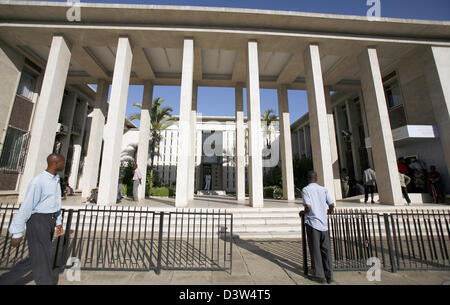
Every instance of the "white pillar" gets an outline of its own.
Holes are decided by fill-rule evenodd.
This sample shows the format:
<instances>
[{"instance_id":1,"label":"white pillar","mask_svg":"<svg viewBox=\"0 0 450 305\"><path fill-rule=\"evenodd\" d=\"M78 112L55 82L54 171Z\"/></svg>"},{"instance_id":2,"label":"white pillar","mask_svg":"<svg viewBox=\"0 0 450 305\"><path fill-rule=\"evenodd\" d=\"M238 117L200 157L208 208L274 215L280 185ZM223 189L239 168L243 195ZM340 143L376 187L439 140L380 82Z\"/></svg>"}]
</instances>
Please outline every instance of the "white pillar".
<instances>
[{"instance_id":1,"label":"white pillar","mask_svg":"<svg viewBox=\"0 0 450 305\"><path fill-rule=\"evenodd\" d=\"M355 119L352 115L352 103L350 103L348 99L345 101L346 109L346 114L348 122L348 127L351 134L350 138L351 142L352 158L354 173L356 179L359 180L361 177L361 169L359 153L359 141L358 136L359 138L359 132L355 129L354 120Z\"/></svg>"},{"instance_id":2,"label":"white pillar","mask_svg":"<svg viewBox=\"0 0 450 305\"><path fill-rule=\"evenodd\" d=\"M437 47L431 46L427 52L425 59L424 65L429 94L431 99L434 115L439 131L441 144L445 157L447 168L450 175L450 91L450 48L446 47Z\"/></svg>"},{"instance_id":3,"label":"white pillar","mask_svg":"<svg viewBox=\"0 0 450 305\"><path fill-rule=\"evenodd\" d=\"M145 199L146 179L147 175L147 171L149 156L148 157L150 135L151 131L151 120L150 113L152 105L153 95L153 83L148 80L144 82L144 87L142 107L141 111L139 131L139 139L136 159L137 163L137 167L140 171L142 175L142 181L138 188L138 200Z\"/></svg>"},{"instance_id":4,"label":"white pillar","mask_svg":"<svg viewBox=\"0 0 450 305\"><path fill-rule=\"evenodd\" d=\"M287 87L284 85L278 88L278 106L280 129L280 138L282 169L283 198L286 200L293 201L295 200L295 191L293 169L292 148L291 137L290 122L288 100Z\"/></svg>"},{"instance_id":5,"label":"white pillar","mask_svg":"<svg viewBox=\"0 0 450 305\"><path fill-rule=\"evenodd\" d=\"M69 177L69 185L74 189L78 189L78 184L77 186L80 160L81 156L83 140L85 127L88 104L84 100L80 106L80 109L76 112L77 114L76 118L81 122L81 131L80 135L74 136L73 147L73 153L72 158L71 169Z\"/></svg>"},{"instance_id":6,"label":"white pillar","mask_svg":"<svg viewBox=\"0 0 450 305\"><path fill-rule=\"evenodd\" d=\"M71 136L76 107L77 101L77 92L71 91L68 95L64 97L62 103L61 107L61 111L64 112L59 116L62 116L63 125L67 128L67 132L64 136L62 140L60 154L67 159L68 150L69 150ZM61 172L65 172L65 168L64 170Z\"/></svg>"},{"instance_id":7,"label":"white pillar","mask_svg":"<svg viewBox=\"0 0 450 305\"><path fill-rule=\"evenodd\" d=\"M245 202L245 133L244 120L243 97L243 83L238 83L235 88L235 143L235 163L236 165L235 172L236 200L239 202Z\"/></svg>"},{"instance_id":8,"label":"white pillar","mask_svg":"<svg viewBox=\"0 0 450 305\"><path fill-rule=\"evenodd\" d=\"M249 163L248 167L249 179L249 199L251 207L263 207L263 179L262 156L262 142L261 123L260 100L259 74L258 59L258 42L250 40L248 43L248 48L247 57L248 61L247 90L247 107L248 119L249 141Z\"/></svg>"},{"instance_id":9,"label":"white pillar","mask_svg":"<svg viewBox=\"0 0 450 305\"><path fill-rule=\"evenodd\" d=\"M180 102L180 111L178 133L178 156L176 180L176 194L175 207L183 207L188 205L188 185L187 181L189 180L189 164L191 153L191 127L190 122L192 107L193 76L194 64L194 41L190 38L184 38L182 70Z\"/></svg>"},{"instance_id":10,"label":"white pillar","mask_svg":"<svg viewBox=\"0 0 450 305\"><path fill-rule=\"evenodd\" d=\"M60 110L71 57L71 53L69 45L62 36L54 35L52 41L40 94L34 115L31 131L31 137L27 157L25 169L21 180L20 191L18 202L23 202L29 182L37 175L46 168L46 159L48 155L52 153Z\"/></svg>"},{"instance_id":11,"label":"white pillar","mask_svg":"<svg viewBox=\"0 0 450 305\"><path fill-rule=\"evenodd\" d=\"M328 126L326 105L319 49L318 45L311 44L307 47L304 55L305 59L306 84L309 110L310 134L311 143L313 154L312 153L314 168L318 175L318 183L328 189L331 194L335 197L334 190L334 186L333 169L331 159L330 139Z\"/></svg>"},{"instance_id":12,"label":"white pillar","mask_svg":"<svg viewBox=\"0 0 450 305\"><path fill-rule=\"evenodd\" d=\"M391 204L395 205L403 202L394 146L384 90L380 69L376 48L368 47L358 58L360 69L362 89L364 96L366 113L370 118L368 122L371 144L373 150L374 164L377 177L377 183L379 194L380 202L386 204Z\"/></svg>"},{"instance_id":13,"label":"white pillar","mask_svg":"<svg viewBox=\"0 0 450 305\"><path fill-rule=\"evenodd\" d=\"M362 91L359 92L360 103L360 107L362 122L363 122L364 132L365 138L370 137L370 135L368 129L367 120L365 111L364 100ZM372 150L369 148L365 148L368 158L369 167L374 168L373 163ZM364 147L366 147L365 142L364 143ZM362 170L365 170L365 168L362 168Z\"/></svg>"},{"instance_id":14,"label":"white pillar","mask_svg":"<svg viewBox=\"0 0 450 305\"><path fill-rule=\"evenodd\" d=\"M192 96L191 115L190 119L191 145L191 149L192 153L190 157L189 164L189 168L188 189L188 201L194 200L195 177L195 169L196 165L195 158L195 148L196 132L197 110L197 101L198 85L193 86Z\"/></svg>"},{"instance_id":15,"label":"white pillar","mask_svg":"<svg viewBox=\"0 0 450 305\"><path fill-rule=\"evenodd\" d=\"M118 41L114 71L112 83L111 96L108 112L107 122L105 128L106 132L104 138L104 144L99 185L98 198L98 204L103 205L115 203L117 199L118 180L119 176L120 156L128 92L132 60L132 52L130 43L128 37L120 37Z\"/></svg>"},{"instance_id":16,"label":"white pillar","mask_svg":"<svg viewBox=\"0 0 450 305\"><path fill-rule=\"evenodd\" d=\"M336 141L336 136L334 119L333 110L331 105L331 101L330 88L326 88L325 93L326 104L328 124L328 128L330 141L331 159L333 169L334 187L335 200L338 200L342 199L342 193L340 175L339 157L338 152Z\"/></svg>"},{"instance_id":17,"label":"white pillar","mask_svg":"<svg viewBox=\"0 0 450 305\"><path fill-rule=\"evenodd\" d=\"M91 189L96 188L98 179L101 154L105 121L105 117L109 88L109 83L102 79L97 82L97 90L93 109L89 116L91 117L91 121L88 146L83 168L83 173L82 196L87 198L90 194Z\"/></svg>"}]
</instances>

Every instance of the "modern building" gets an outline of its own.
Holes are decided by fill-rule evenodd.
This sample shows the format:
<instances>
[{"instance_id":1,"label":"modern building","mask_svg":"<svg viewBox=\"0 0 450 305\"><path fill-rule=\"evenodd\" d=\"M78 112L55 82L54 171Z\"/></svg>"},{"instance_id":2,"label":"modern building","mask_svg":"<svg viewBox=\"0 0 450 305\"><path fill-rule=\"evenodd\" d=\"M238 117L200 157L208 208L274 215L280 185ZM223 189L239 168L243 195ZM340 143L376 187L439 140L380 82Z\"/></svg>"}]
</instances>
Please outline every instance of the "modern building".
<instances>
[{"instance_id":1,"label":"modern building","mask_svg":"<svg viewBox=\"0 0 450 305\"><path fill-rule=\"evenodd\" d=\"M306 90L308 94L309 126L304 133L311 143L310 153L321 184L328 188L336 198L340 198L339 156L334 121L339 119L341 109L333 116L333 105L343 97L359 92L361 108L367 118L366 145L371 147L370 161L377 172L380 201L386 204L402 204L394 131L405 126L409 137L405 142L415 144L414 126L423 125L436 130L430 141L446 162L446 176L450 167L450 87L445 85L450 82L450 22L348 16L244 9L174 6L106 4L82 3L69 7L66 3L1 0L0 5L0 100L1 150L5 150L7 129L15 102L25 61L42 70L41 85L28 103L30 125L24 124L22 131L30 131L23 171L17 187L21 202L29 181L45 167L45 158L55 148L55 137L65 92L71 86L85 87L89 84L98 84L92 104L91 124L83 174L83 192L94 186L100 171L98 203L104 205L115 202L118 179L125 113L129 84L144 85L144 89L137 155L138 168L147 168L150 127L149 107L152 100L154 85L181 85L176 182L176 207L186 206L193 197L195 181L195 133L197 114L197 86L219 86L236 88L235 145L236 200L243 200L245 192L245 160L248 156L249 203L254 207L263 207L263 165L261 129L260 88L277 89L284 200L294 200L291 134L287 90ZM396 79L403 93L403 108L395 97L387 103L385 92L388 78ZM243 87L247 87L248 133L248 151L246 156L243 109ZM110 84L111 94L107 116L102 111ZM358 145L354 139L351 158L356 168ZM140 199L145 195L145 182L139 190ZM390 92L396 97L397 89L393 86ZM394 66L399 68L391 78ZM79 136L75 127L74 140ZM344 158L347 166L350 158Z\"/></svg>"},{"instance_id":2,"label":"modern building","mask_svg":"<svg viewBox=\"0 0 450 305\"><path fill-rule=\"evenodd\" d=\"M210 174L212 178L211 191L215 194L221 194L236 193L235 150L236 152L236 126L234 117L220 116L197 116L194 142L195 170L194 193L200 193L205 187L205 175ZM173 116L173 124L161 132L161 141L153 161L154 168L162 182L167 186L176 185L176 173L178 158L178 152L179 116ZM263 174L269 172L274 166L278 166L281 162L280 157L279 121L274 121L269 124L261 121L261 137L263 141ZM121 159L122 163L128 161L135 162L139 139L139 128L128 129L123 138ZM244 162L246 179L248 176L248 158L246 157ZM248 138L246 135L245 148L245 155L248 155ZM244 129L248 130L247 117L244 117ZM245 187L248 188L248 182Z\"/></svg>"}]
</instances>

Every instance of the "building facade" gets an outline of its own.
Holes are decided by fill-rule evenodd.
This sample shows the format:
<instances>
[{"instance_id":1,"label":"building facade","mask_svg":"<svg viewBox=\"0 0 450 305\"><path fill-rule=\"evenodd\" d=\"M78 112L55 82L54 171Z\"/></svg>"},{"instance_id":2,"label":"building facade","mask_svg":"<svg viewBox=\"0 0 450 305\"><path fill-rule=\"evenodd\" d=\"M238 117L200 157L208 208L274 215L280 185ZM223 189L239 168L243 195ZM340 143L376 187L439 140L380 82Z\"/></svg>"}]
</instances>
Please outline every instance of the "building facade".
<instances>
[{"instance_id":1,"label":"building facade","mask_svg":"<svg viewBox=\"0 0 450 305\"><path fill-rule=\"evenodd\" d=\"M338 145L335 135L335 121L342 117L342 107L333 115L333 99L359 91L367 123L366 137L370 138L371 161L377 173L380 202L387 204L403 204L396 158L401 152L395 144L393 130L405 127L409 137L416 129L408 126L435 126L439 139L432 143L439 144L449 173L450 156L450 87L446 85L450 82L450 22L445 22L347 16L228 8L80 3L78 7L81 19L68 18L68 6L64 3L10 1L0 0L1 94L2 151L10 122L23 122L22 132L29 131L26 159L19 182L7 182L18 189L20 203L31 179L45 168L45 157L55 149L55 136L65 91L70 86L85 87L89 84L98 84L92 106L92 117L83 176L83 192L99 183L98 204L105 205L115 202L118 180L129 84L144 86L138 148L136 156L138 167L147 168L150 127L150 109L154 85L181 85L179 126L177 140L176 207L184 207L193 199L195 180L195 146L198 86L235 87L236 201L243 201L247 182L250 206L263 207L263 140L261 136L260 88L277 89L280 137L280 157L283 176L283 198L294 201L291 128L289 111L288 90L307 90L309 127L304 133L311 143L310 153L321 184L328 188L338 199L341 195L339 164ZM29 118L17 119L14 109L24 58L42 69L41 84L26 106ZM345 165L349 166L351 158L356 175L365 158L358 158L357 126L349 126L355 139L350 144L352 155L345 156ZM248 133L248 149L246 153L243 111L243 87L247 91ZM102 110L111 84L111 95L107 115ZM345 112L357 114L352 100ZM145 197L145 182L139 189L139 198ZM397 97L399 88L403 91L402 108ZM386 84L397 77L399 86ZM389 96L385 94L385 86L391 86ZM395 65L399 67L394 76L390 76ZM246 157L248 178L244 176Z\"/></svg>"},{"instance_id":2,"label":"building facade","mask_svg":"<svg viewBox=\"0 0 450 305\"><path fill-rule=\"evenodd\" d=\"M195 172L194 193L205 189L205 177L208 173L212 178L210 190L218 194L236 193L236 138L236 126L234 117L220 116L197 116L196 131L194 148L195 152ZM176 184L176 174L178 155L179 116L173 116L174 123L165 130L161 131L161 141L156 151L158 155L154 157L153 164L159 178L167 186L172 186ZM280 156L279 122L275 121L269 124L261 121L261 135L264 144L263 153L263 174L281 163ZM124 135L121 158L122 162L130 161L135 162L139 139L139 128L134 128L127 131ZM248 175L248 159L246 156L244 164L246 178ZM247 120L245 116L244 121L244 130L248 131ZM248 137L246 137L245 152L248 152ZM245 187L248 189L248 182Z\"/></svg>"}]
</instances>

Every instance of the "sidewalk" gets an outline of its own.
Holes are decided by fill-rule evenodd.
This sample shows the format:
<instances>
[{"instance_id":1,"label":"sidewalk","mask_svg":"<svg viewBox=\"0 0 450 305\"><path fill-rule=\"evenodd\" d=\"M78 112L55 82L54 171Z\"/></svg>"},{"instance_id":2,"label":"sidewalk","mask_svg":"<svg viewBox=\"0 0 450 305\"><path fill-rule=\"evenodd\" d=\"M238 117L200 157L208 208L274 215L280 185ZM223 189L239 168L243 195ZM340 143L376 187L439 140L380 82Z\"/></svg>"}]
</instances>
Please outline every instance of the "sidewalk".
<instances>
[{"instance_id":1,"label":"sidewalk","mask_svg":"<svg viewBox=\"0 0 450 305\"><path fill-rule=\"evenodd\" d=\"M81 282L71 282L67 280L66 275L67 270L59 276L59 285L116 285L120 284L127 285L317 285L304 276L301 267L300 240L281 240L251 241L237 240L233 245L233 262L232 273L221 271L170 271L162 270L160 275L156 275L154 271L142 272L110 271L81 271ZM382 271L380 282L369 282L366 278L366 272L341 272L335 272L335 285L346 285L350 284L365 285L433 285L450 284L450 271L401 271L397 273ZM34 284L33 280L27 284Z\"/></svg>"}]
</instances>

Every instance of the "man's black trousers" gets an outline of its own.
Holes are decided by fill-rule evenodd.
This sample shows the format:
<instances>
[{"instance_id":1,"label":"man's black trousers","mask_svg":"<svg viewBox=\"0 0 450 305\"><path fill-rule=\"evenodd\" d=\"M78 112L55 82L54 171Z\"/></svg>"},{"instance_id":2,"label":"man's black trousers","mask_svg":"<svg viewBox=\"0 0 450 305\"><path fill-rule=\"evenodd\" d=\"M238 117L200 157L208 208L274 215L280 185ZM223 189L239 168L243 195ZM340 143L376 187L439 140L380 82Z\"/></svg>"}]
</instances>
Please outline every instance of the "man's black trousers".
<instances>
[{"instance_id":1,"label":"man's black trousers","mask_svg":"<svg viewBox=\"0 0 450 305\"><path fill-rule=\"evenodd\" d=\"M29 257L23 260L14 266L11 271L0 276L0 284L14 284L27 274L30 271L32 271L33 278L37 285L51 285L55 284L53 277L53 258L54 252L52 242L54 231L56 224L56 214L40 214L36 213L31 216L26 225L26 238L28 243Z\"/></svg>"},{"instance_id":2,"label":"man's black trousers","mask_svg":"<svg viewBox=\"0 0 450 305\"><path fill-rule=\"evenodd\" d=\"M319 231L308 225L306 225L306 229L308 244L310 251L311 260L312 268L314 272L313 276L324 279L325 278L329 280L333 280L332 267L332 258L331 254L329 232L327 231Z\"/></svg>"}]
</instances>

